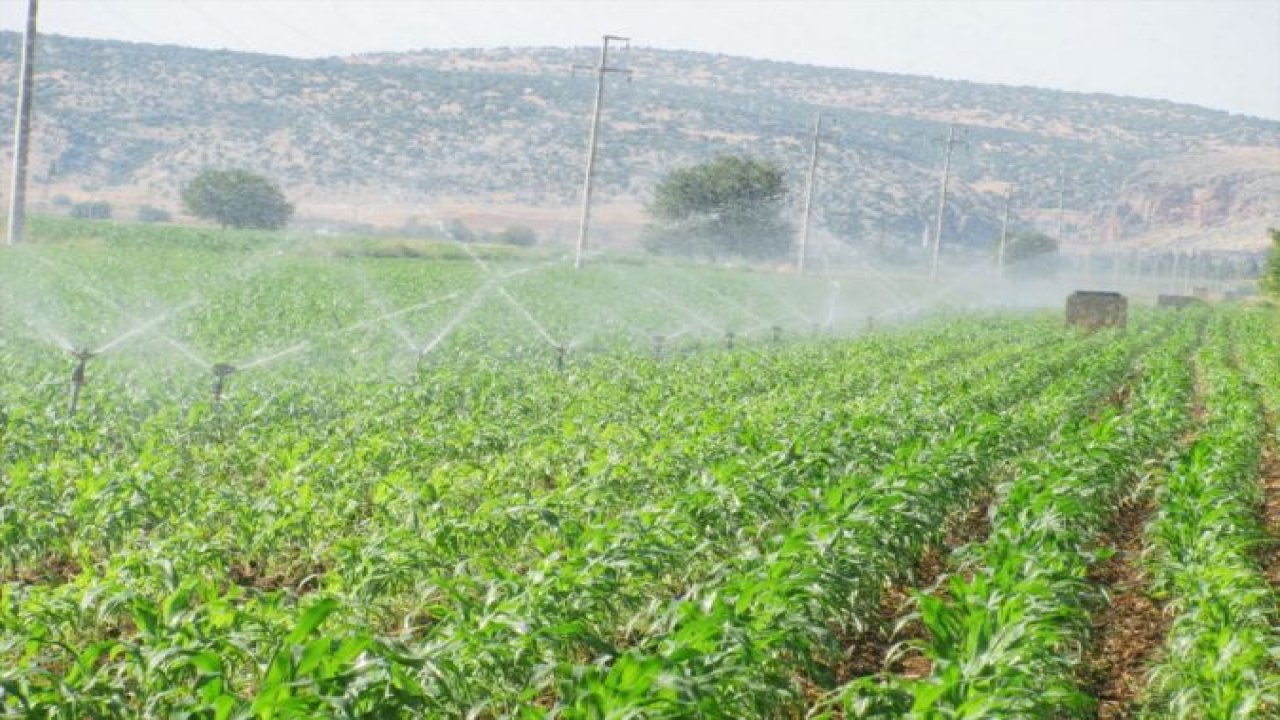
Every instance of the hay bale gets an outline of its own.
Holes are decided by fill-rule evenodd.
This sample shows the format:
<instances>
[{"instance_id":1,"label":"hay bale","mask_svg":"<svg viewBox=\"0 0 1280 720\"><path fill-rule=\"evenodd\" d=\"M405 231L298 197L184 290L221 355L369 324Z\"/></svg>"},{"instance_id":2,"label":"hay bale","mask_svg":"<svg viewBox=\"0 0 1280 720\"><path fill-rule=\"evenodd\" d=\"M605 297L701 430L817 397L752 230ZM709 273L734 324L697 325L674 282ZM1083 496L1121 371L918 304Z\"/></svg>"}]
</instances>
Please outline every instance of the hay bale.
<instances>
[{"instance_id":1,"label":"hay bale","mask_svg":"<svg viewBox=\"0 0 1280 720\"><path fill-rule=\"evenodd\" d=\"M1118 292L1088 291L1076 291L1067 299L1066 318L1068 324L1092 330L1103 328L1114 327L1123 329L1127 327L1127 299Z\"/></svg>"}]
</instances>

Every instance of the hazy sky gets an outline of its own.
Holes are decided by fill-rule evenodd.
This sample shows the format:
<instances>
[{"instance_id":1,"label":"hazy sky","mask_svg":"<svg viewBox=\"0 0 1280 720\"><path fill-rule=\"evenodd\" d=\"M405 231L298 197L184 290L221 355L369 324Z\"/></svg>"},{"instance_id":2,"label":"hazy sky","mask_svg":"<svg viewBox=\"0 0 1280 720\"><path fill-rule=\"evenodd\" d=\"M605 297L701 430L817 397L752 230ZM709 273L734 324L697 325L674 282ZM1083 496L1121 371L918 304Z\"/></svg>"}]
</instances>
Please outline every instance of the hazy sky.
<instances>
[{"instance_id":1,"label":"hazy sky","mask_svg":"<svg viewBox=\"0 0 1280 720\"><path fill-rule=\"evenodd\" d=\"M591 1L381 0L41 0L41 30L60 34L257 51L306 57L431 47L578 46L595 44L603 33L629 35L637 45L696 50L834 66L1167 99L1280 120L1280 0L1006 0L1002 1L742 0L599 0ZM0 27L20 28L26 0L0 0Z\"/></svg>"}]
</instances>

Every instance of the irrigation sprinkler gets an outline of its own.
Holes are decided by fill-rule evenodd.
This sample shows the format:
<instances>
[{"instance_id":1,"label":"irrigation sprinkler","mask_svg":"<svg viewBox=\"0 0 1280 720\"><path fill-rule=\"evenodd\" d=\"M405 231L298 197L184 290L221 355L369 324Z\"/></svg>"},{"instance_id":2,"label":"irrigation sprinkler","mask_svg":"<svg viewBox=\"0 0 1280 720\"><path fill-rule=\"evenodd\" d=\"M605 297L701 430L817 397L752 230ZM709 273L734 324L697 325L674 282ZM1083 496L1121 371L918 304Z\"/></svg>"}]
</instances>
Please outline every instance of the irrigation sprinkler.
<instances>
[{"instance_id":1,"label":"irrigation sprinkler","mask_svg":"<svg viewBox=\"0 0 1280 720\"><path fill-rule=\"evenodd\" d=\"M777 325L773 325L771 328L772 341L776 344L781 344L783 331L781 326Z\"/></svg>"},{"instance_id":2,"label":"irrigation sprinkler","mask_svg":"<svg viewBox=\"0 0 1280 720\"><path fill-rule=\"evenodd\" d=\"M219 363L212 366L213 379L211 388L214 406L220 406L225 388L226 384L228 378L237 371L236 367L227 363Z\"/></svg>"},{"instance_id":3,"label":"irrigation sprinkler","mask_svg":"<svg viewBox=\"0 0 1280 720\"><path fill-rule=\"evenodd\" d=\"M558 344L556 347L556 356L555 363L557 372L564 372L568 347L563 344Z\"/></svg>"},{"instance_id":4,"label":"irrigation sprinkler","mask_svg":"<svg viewBox=\"0 0 1280 720\"><path fill-rule=\"evenodd\" d=\"M727 350L733 350L735 345L735 333L731 330L725 332L725 345Z\"/></svg>"},{"instance_id":5,"label":"irrigation sprinkler","mask_svg":"<svg viewBox=\"0 0 1280 720\"><path fill-rule=\"evenodd\" d=\"M68 410L69 415L76 415L81 390L86 381L86 368L88 361L96 356L91 350L81 349L70 352L76 361L71 374L71 392Z\"/></svg>"},{"instance_id":6,"label":"irrigation sprinkler","mask_svg":"<svg viewBox=\"0 0 1280 720\"><path fill-rule=\"evenodd\" d=\"M664 335L656 334L651 337L652 342L653 354L655 360L661 360L663 353L663 348L665 340Z\"/></svg>"}]
</instances>

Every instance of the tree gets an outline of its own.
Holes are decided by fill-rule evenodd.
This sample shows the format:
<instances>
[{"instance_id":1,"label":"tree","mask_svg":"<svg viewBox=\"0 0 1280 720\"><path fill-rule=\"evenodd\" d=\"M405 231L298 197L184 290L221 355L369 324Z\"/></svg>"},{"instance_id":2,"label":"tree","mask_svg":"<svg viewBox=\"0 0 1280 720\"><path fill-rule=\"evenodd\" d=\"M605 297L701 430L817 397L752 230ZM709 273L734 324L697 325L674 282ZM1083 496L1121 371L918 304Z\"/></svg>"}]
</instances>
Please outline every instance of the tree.
<instances>
[{"instance_id":1,"label":"tree","mask_svg":"<svg viewBox=\"0 0 1280 720\"><path fill-rule=\"evenodd\" d=\"M520 225L508 227L495 235L493 239L498 243L521 247L530 247L536 244L537 240L536 232L531 227Z\"/></svg>"},{"instance_id":2,"label":"tree","mask_svg":"<svg viewBox=\"0 0 1280 720\"><path fill-rule=\"evenodd\" d=\"M1057 272L1059 248L1058 240L1042 232L1027 230L1009 230L1007 237L1004 258L1005 267L1012 273L1020 275L1047 275ZM998 251L999 237L992 242L993 253Z\"/></svg>"},{"instance_id":3,"label":"tree","mask_svg":"<svg viewBox=\"0 0 1280 720\"><path fill-rule=\"evenodd\" d=\"M784 172L777 164L738 156L724 156L708 162L673 171L661 181L647 210L651 220L644 233L644 245L652 252L690 256L704 256L713 260L726 256L760 259L773 259L786 255L791 248L794 230L782 217L787 195Z\"/></svg>"},{"instance_id":4,"label":"tree","mask_svg":"<svg viewBox=\"0 0 1280 720\"><path fill-rule=\"evenodd\" d=\"M142 205L137 210L137 218L139 222L148 223L166 223L172 220L171 213L166 210L148 205Z\"/></svg>"},{"instance_id":5,"label":"tree","mask_svg":"<svg viewBox=\"0 0 1280 720\"><path fill-rule=\"evenodd\" d=\"M279 229L284 227L292 216L294 209L277 186L268 179L245 170L208 170L201 173L182 189L181 195L184 212L193 216L214 221L223 227L266 229Z\"/></svg>"},{"instance_id":6,"label":"tree","mask_svg":"<svg viewBox=\"0 0 1280 720\"><path fill-rule=\"evenodd\" d=\"M1272 244L1267 257L1260 283L1261 289L1272 296L1280 296L1280 229L1271 228L1267 231Z\"/></svg>"},{"instance_id":7,"label":"tree","mask_svg":"<svg viewBox=\"0 0 1280 720\"><path fill-rule=\"evenodd\" d=\"M109 220L112 216L112 206L109 202L101 201L94 201L90 202L82 202L74 204L69 212L70 217L78 219L99 220Z\"/></svg>"},{"instance_id":8,"label":"tree","mask_svg":"<svg viewBox=\"0 0 1280 720\"><path fill-rule=\"evenodd\" d=\"M444 231L448 238L456 242L463 243L471 243L476 241L476 234L459 219L452 219L445 222L443 227Z\"/></svg>"}]
</instances>

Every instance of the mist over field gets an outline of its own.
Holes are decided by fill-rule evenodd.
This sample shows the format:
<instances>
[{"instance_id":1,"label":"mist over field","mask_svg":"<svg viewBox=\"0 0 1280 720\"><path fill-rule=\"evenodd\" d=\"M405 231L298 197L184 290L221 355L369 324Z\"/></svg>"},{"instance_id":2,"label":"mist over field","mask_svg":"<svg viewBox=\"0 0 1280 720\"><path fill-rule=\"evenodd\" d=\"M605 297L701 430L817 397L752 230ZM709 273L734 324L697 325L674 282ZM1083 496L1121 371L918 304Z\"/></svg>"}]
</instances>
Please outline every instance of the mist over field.
<instances>
[{"instance_id":1,"label":"mist over field","mask_svg":"<svg viewBox=\"0 0 1280 720\"><path fill-rule=\"evenodd\" d=\"M196 46L222 33L259 53L40 34L20 79L19 36L0 31L0 87L0 113L17 117L0 268L0 718L957 718L1277 718L1280 701L1280 122L1168 101L991 84L647 47L609 35L598 48L454 47L476 27L545 37L525 4L165 3L145 12L124 1L74 4L104 27L190 38L157 18L199 18ZM813 54L825 51L825 12L866 13L908 48L936 35L936 23L919 17L920 36L890 32L906 13L964 7L1015 29L1027 8L977 2L934 5L802 4L649 4L656 17L721 13L709 46L735 39L725 28L781 7L760 52L807 24ZM285 58L264 27L319 46L314 28L339 21L356 42L366 15L412 9L415 23L454 18L456 38L425 50ZM1230 5L1231 23L1198 6L1145 3L1128 41L1155 50L1142 33L1199 18L1198 35L1173 34L1188 55L1254 10ZM1028 35L1049 48L1067 36L1048 26ZM1042 26L1061 8L1033 3ZM69 4L45 3L56 26Z\"/></svg>"}]
</instances>

